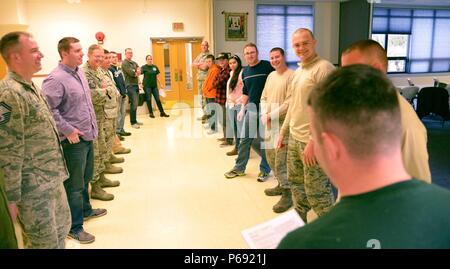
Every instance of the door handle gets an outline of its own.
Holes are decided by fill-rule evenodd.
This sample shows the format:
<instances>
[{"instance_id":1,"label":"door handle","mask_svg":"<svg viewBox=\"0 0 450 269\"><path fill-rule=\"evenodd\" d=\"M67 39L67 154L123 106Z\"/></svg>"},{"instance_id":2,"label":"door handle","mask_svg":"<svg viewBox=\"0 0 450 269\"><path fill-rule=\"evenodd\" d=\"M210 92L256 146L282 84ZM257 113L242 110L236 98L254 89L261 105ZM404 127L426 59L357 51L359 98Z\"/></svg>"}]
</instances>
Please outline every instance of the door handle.
<instances>
[{"instance_id":1,"label":"door handle","mask_svg":"<svg viewBox=\"0 0 450 269\"><path fill-rule=\"evenodd\" d=\"M179 81L183 81L182 74L182 69L179 69Z\"/></svg>"},{"instance_id":2,"label":"door handle","mask_svg":"<svg viewBox=\"0 0 450 269\"><path fill-rule=\"evenodd\" d=\"M175 68L175 75L174 73L175 81L176 82L180 81L179 80L178 72Z\"/></svg>"}]
</instances>

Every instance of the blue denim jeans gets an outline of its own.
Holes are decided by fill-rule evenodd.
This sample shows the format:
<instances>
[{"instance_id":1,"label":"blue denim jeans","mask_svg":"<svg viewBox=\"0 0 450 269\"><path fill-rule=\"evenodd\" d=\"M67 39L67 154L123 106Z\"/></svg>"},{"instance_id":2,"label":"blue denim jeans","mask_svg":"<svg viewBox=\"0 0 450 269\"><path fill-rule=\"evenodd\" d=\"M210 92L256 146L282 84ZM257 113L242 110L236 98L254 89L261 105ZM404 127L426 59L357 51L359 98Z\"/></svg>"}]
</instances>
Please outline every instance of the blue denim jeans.
<instances>
[{"instance_id":1,"label":"blue denim jeans","mask_svg":"<svg viewBox=\"0 0 450 269\"><path fill-rule=\"evenodd\" d=\"M151 96L152 94L154 98L158 108L161 114L165 113L163 108L159 97L159 93L157 88L156 87L154 88L144 88L145 96L145 101L146 99L148 109L150 114L153 114L153 111L151 103Z\"/></svg>"},{"instance_id":2,"label":"blue denim jeans","mask_svg":"<svg viewBox=\"0 0 450 269\"><path fill-rule=\"evenodd\" d=\"M137 112L139 93L139 89L138 85L130 85L127 87L128 95L128 96L130 100L130 122L132 125L137 123Z\"/></svg>"},{"instance_id":3,"label":"blue denim jeans","mask_svg":"<svg viewBox=\"0 0 450 269\"><path fill-rule=\"evenodd\" d=\"M206 115L208 115L208 124L210 129L214 131L216 130L216 123L219 121L218 118L220 115L220 113L218 113L220 109L220 105L216 103L215 102L215 98L206 98L207 105L205 107Z\"/></svg>"},{"instance_id":4,"label":"blue denim jeans","mask_svg":"<svg viewBox=\"0 0 450 269\"><path fill-rule=\"evenodd\" d=\"M126 131L124 129L125 114L126 116L125 110L125 106L126 96L119 96L118 109L117 125L116 130L117 133Z\"/></svg>"},{"instance_id":5,"label":"blue denim jeans","mask_svg":"<svg viewBox=\"0 0 450 269\"><path fill-rule=\"evenodd\" d=\"M250 156L251 147L261 156L260 171L267 174L270 173L271 169L266 159L264 147L264 140L261 138L265 136L259 131L263 132L263 128L259 128L262 124L259 123L260 120L258 111L252 110L247 110L245 114L243 126L245 126L241 132L241 137L240 144L238 150L238 157L237 157L234 169L238 171L244 172Z\"/></svg>"},{"instance_id":6,"label":"blue denim jeans","mask_svg":"<svg viewBox=\"0 0 450 269\"><path fill-rule=\"evenodd\" d=\"M234 138L235 140L235 148L237 149L239 148L241 132L242 130L242 121L237 121L237 114L239 113L241 106L237 105L236 104L233 108L227 107L227 113L226 134L225 138Z\"/></svg>"},{"instance_id":7,"label":"blue denim jeans","mask_svg":"<svg viewBox=\"0 0 450 269\"><path fill-rule=\"evenodd\" d=\"M64 183L72 218L72 223L70 231L71 233L75 233L79 231L83 228L83 221L84 217L92 213L92 207L90 203L88 189L89 183L93 176L93 166L94 162L93 143L92 141L86 141L80 138L80 142L75 144L70 144L67 139L62 141L62 145L67 166L70 176Z\"/></svg>"}]
</instances>

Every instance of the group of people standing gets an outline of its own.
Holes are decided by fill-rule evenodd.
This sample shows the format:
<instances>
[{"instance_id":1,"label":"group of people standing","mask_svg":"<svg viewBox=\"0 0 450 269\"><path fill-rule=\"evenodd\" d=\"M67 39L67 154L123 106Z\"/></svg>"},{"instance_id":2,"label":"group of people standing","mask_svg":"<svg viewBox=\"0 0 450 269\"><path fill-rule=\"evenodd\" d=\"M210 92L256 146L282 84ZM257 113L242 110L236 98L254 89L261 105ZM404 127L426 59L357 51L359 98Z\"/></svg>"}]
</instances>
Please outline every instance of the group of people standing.
<instances>
[{"instance_id":1,"label":"group of people standing","mask_svg":"<svg viewBox=\"0 0 450 269\"><path fill-rule=\"evenodd\" d=\"M421 208L433 204L429 199L436 193L439 204L436 208L444 208L447 213L450 207L443 202L450 198L448 191L426 183L432 183L428 160L426 129L409 103L399 94L385 76L387 65L386 51L374 40L364 40L357 42L345 50L342 56L342 66L351 66L339 69L316 53L317 40L309 29L299 28L292 34L292 47L299 58L299 67L295 71L287 68L284 49L276 47L270 51L270 61L259 60L257 46L251 42L243 48L244 58L248 65L243 67L237 54L230 57L225 53L218 54L219 66L214 65L214 57L205 49L197 58L195 64L203 73L199 77L199 88L205 100L203 117L199 118L212 130L209 134L216 133L217 123L222 125L224 135L221 146L235 144L235 148L226 155L237 155L234 168L224 174L228 179L244 176L251 146L261 158L257 181L267 181L271 169L278 182L277 186L264 190L267 196L281 195L281 199L273 206L273 212L282 213L293 206L304 222L309 223L308 212L312 209L319 219L315 222L289 235L279 247L365 247L368 240L362 241L379 225L383 225L380 235L387 247L412 246L448 246L449 242L436 237L440 233L448 240L450 234L436 228L425 243L417 238L406 240L402 236L387 238L390 224L395 223L395 230L401 230L402 226L394 220L397 216L383 212L376 212L369 200L380 189L390 189L398 183L401 195L393 209L399 217L418 223L420 218L428 218L426 214L411 219L411 212L402 212L400 208L411 209L419 192L424 191L420 198L424 203ZM380 219L366 228L355 224L350 211L343 204L361 211L361 222L369 221L369 214L380 214ZM396 116L400 117L395 128L395 134L384 128L393 125L381 122L391 109L398 110ZM352 96L345 97L345 89L334 85L342 77L352 75L361 80L348 81ZM323 238L321 231L312 227L324 228L328 225L339 226L343 221L348 229L344 232L337 227ZM340 208L336 206L330 179L338 189L338 200L345 201ZM367 206L366 210L355 205L353 196L369 193L359 204ZM441 230L450 219L433 213ZM325 131L333 132L331 142L321 141ZM225 90L223 84L224 76L219 74L230 72ZM341 157L350 153L353 163L348 163ZM385 82L384 89L375 89L374 84ZM389 108L387 97L393 99L396 104ZM375 163L365 162L356 165L359 159L376 161ZM342 232L346 242L336 242ZM338 143L346 153L338 152L338 146L332 143ZM350 238L354 229L360 233L354 238ZM397 194L380 194L381 199ZM383 157L390 162L382 164L378 163ZM336 162L332 169L328 169L332 160ZM317 126L313 128L312 122L317 117ZM402 153L393 157L391 150ZM304 235L312 231L316 237ZM372 175L365 175L364 171L371 171ZM365 92L358 95L357 89ZM377 135L384 131L388 135ZM408 225L407 221L402 221L402 225ZM347 217L338 219L341 214ZM401 235L409 234L402 230ZM403 199L409 195L411 200ZM332 115L335 108L337 115ZM352 120L353 116L359 120Z\"/></svg>"},{"instance_id":2,"label":"group of people standing","mask_svg":"<svg viewBox=\"0 0 450 269\"><path fill-rule=\"evenodd\" d=\"M386 76L387 64L386 51L372 39L356 42L344 51L341 58L343 67L337 68L316 53L317 40L309 29L300 28L292 34L292 46L299 59L299 68L295 71L287 68L284 49L277 47L270 50L270 62L259 59L257 46L251 42L242 49L247 66L243 67L240 56L221 53L216 57L209 53L207 41L202 42L202 52L192 65L198 68L199 91L203 97L204 115L200 118L213 135L222 126L221 146L235 145L227 155L237 156L234 167L224 175L228 179L244 176L252 146L261 158L257 181L266 182L272 169L278 185L264 191L269 196L281 195L281 199L272 207L275 213L283 212L293 207L307 225L289 234L280 244L279 248L364 248L376 241L379 246L389 248L450 248L450 192L432 184L428 160L426 130L409 103L399 94ZM13 32L3 36L0 42L0 53L8 65L9 73L0 85L0 247L17 248L12 220L18 219L26 248L64 248L66 235L82 243L92 243L96 238L83 229L84 221L106 215L108 210L92 207L90 199L111 200L115 198L103 188L120 186L120 182L107 179L106 173L121 173L123 169L112 164L125 161L114 155L131 152L120 144L120 137L132 135L124 130L124 109L127 96L130 100L130 122L133 128L140 129L136 114L139 91L139 75L144 74L143 87L148 100L154 96L162 117L166 117L158 96L159 69L153 64L151 55L147 56L147 64L141 67L132 60L133 53L130 48L125 50L125 58L119 67L117 55L95 44L88 47L88 61L83 64L83 51L79 39L67 36L57 43L61 61L43 82L42 91L32 82L32 76L41 69L42 54L32 35L25 32ZM312 209L319 218L310 224L307 214ZM336 204L331 182L337 187L340 201ZM150 117L155 117L149 103Z\"/></svg>"},{"instance_id":3,"label":"group of people standing","mask_svg":"<svg viewBox=\"0 0 450 269\"><path fill-rule=\"evenodd\" d=\"M137 110L139 99L139 94L140 88L143 88L145 95L145 100L149 111L149 115L151 118L155 118L153 111L151 98L152 94L159 109L161 117L169 117L169 115L164 112L159 95L158 86L158 82L163 89L164 85L160 82L159 76L160 72L157 66L153 64L153 59L152 55L146 55L146 64L141 67L134 61L132 60L133 52L131 48L127 48L125 51L125 58L122 63L122 69L125 76L125 84L129 93L130 103L130 123L133 128L138 129L144 124L137 121ZM143 76L143 82L141 83L139 79L142 74Z\"/></svg>"},{"instance_id":4,"label":"group of people standing","mask_svg":"<svg viewBox=\"0 0 450 269\"><path fill-rule=\"evenodd\" d=\"M103 188L120 186L120 182L107 179L104 174L122 173L123 169L113 164L124 162L124 158L119 157L115 154L126 154L132 151L122 146L119 137L132 135L123 129L124 107L128 90L115 53L107 51L97 44L91 45L88 49L88 60L83 64L84 53L79 40L73 37L65 37L58 42L58 50L61 60L44 81L41 90L31 81L32 76L41 69L41 61L43 55L32 35L25 32L11 32L2 37L0 44L0 51L8 66L9 72L6 78L1 82L0 89L1 120L0 125L0 166L4 171L4 187L12 221L17 219L21 226L25 248L65 248L65 238L69 236L80 243L93 243L96 237L85 231L83 227L84 221L106 215L107 209L93 208L89 199L109 201L114 199L114 195L106 192ZM10 247L18 246L13 232L8 239L0 242L11 242Z\"/></svg>"}]
</instances>

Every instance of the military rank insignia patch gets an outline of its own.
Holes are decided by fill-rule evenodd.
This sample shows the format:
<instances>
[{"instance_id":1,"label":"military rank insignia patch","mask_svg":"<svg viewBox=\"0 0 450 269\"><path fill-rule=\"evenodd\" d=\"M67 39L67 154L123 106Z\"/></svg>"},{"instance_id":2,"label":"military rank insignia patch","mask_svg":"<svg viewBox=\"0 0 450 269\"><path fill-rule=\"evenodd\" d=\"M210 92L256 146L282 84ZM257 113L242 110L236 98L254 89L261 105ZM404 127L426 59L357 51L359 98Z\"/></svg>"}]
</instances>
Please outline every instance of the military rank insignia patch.
<instances>
[{"instance_id":1,"label":"military rank insignia patch","mask_svg":"<svg viewBox=\"0 0 450 269\"><path fill-rule=\"evenodd\" d=\"M11 107L6 104L7 103L1 102L0 103L0 126L5 124L9 122L11 114Z\"/></svg>"}]
</instances>

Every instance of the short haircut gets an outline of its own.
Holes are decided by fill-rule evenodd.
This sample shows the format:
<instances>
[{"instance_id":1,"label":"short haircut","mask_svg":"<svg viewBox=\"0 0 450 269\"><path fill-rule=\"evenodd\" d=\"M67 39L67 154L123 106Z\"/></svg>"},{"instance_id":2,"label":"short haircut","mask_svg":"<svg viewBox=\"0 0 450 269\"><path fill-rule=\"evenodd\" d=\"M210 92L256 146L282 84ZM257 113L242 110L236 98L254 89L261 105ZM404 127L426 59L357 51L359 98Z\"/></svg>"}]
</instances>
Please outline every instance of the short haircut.
<instances>
[{"instance_id":1,"label":"short haircut","mask_svg":"<svg viewBox=\"0 0 450 269\"><path fill-rule=\"evenodd\" d=\"M361 40L356 42L352 44L343 51L342 55L344 55L356 50L357 50L363 54L363 55L369 59L372 57L375 57L382 63L386 70L387 70L388 64L388 60L387 55L385 50L379 43L375 41L370 39L365 39L367 40Z\"/></svg>"},{"instance_id":2,"label":"short haircut","mask_svg":"<svg viewBox=\"0 0 450 269\"><path fill-rule=\"evenodd\" d=\"M88 55L91 55L94 51L99 49L103 50L103 49L100 45L96 44L91 45L88 49Z\"/></svg>"},{"instance_id":3,"label":"short haircut","mask_svg":"<svg viewBox=\"0 0 450 269\"><path fill-rule=\"evenodd\" d=\"M110 51L110 54L118 54L114 51Z\"/></svg>"},{"instance_id":4,"label":"short haircut","mask_svg":"<svg viewBox=\"0 0 450 269\"><path fill-rule=\"evenodd\" d=\"M249 43L247 43L244 47L244 51L245 49L245 48L249 47L253 47L257 50L255 51L258 52L258 48L257 48L256 44L255 44L251 42Z\"/></svg>"},{"instance_id":5,"label":"short haircut","mask_svg":"<svg viewBox=\"0 0 450 269\"><path fill-rule=\"evenodd\" d=\"M23 36L27 37L31 37L33 36L29 33L21 31L14 31L16 32L11 32L3 36L0 41L0 51L2 56L6 63L9 63L9 57L11 52L18 49L20 44L20 37Z\"/></svg>"},{"instance_id":6,"label":"short haircut","mask_svg":"<svg viewBox=\"0 0 450 269\"><path fill-rule=\"evenodd\" d=\"M313 33L310 29L306 28L298 28L298 29L294 31L293 35L304 31L308 32L312 38L313 39L315 40L315 37Z\"/></svg>"},{"instance_id":7,"label":"short haircut","mask_svg":"<svg viewBox=\"0 0 450 269\"><path fill-rule=\"evenodd\" d=\"M214 55L210 54L209 53L206 57L206 59L211 59L214 63L215 58Z\"/></svg>"},{"instance_id":8,"label":"short haircut","mask_svg":"<svg viewBox=\"0 0 450 269\"><path fill-rule=\"evenodd\" d=\"M354 157L362 159L376 155L390 153L396 146L400 147L402 132L399 104L396 90L391 81L380 71L367 65L358 64L337 69L313 89L309 97L308 102L314 112L315 116L312 123L318 133L325 132L333 133L342 140L350 154ZM319 134L317 142L322 143L321 138Z\"/></svg>"},{"instance_id":9,"label":"short haircut","mask_svg":"<svg viewBox=\"0 0 450 269\"><path fill-rule=\"evenodd\" d=\"M132 49L130 48L126 48L125 51L126 54L127 52L128 51L132 51Z\"/></svg>"},{"instance_id":10,"label":"short haircut","mask_svg":"<svg viewBox=\"0 0 450 269\"><path fill-rule=\"evenodd\" d=\"M107 54L111 53L106 49L104 49L104 53Z\"/></svg>"},{"instance_id":11,"label":"short haircut","mask_svg":"<svg viewBox=\"0 0 450 269\"><path fill-rule=\"evenodd\" d=\"M146 55L146 59L145 57L146 61L148 58L149 57L153 55Z\"/></svg>"},{"instance_id":12,"label":"short haircut","mask_svg":"<svg viewBox=\"0 0 450 269\"><path fill-rule=\"evenodd\" d=\"M62 52L69 52L71 47L72 42L73 43L77 43L81 41L76 38L72 37L63 37L58 43L58 52L61 58L62 58Z\"/></svg>"},{"instance_id":13,"label":"short haircut","mask_svg":"<svg viewBox=\"0 0 450 269\"><path fill-rule=\"evenodd\" d=\"M275 47L271 49L270 52L270 53L274 51L279 51L282 56L286 55L285 54L285 52L282 48L278 47Z\"/></svg>"}]
</instances>

